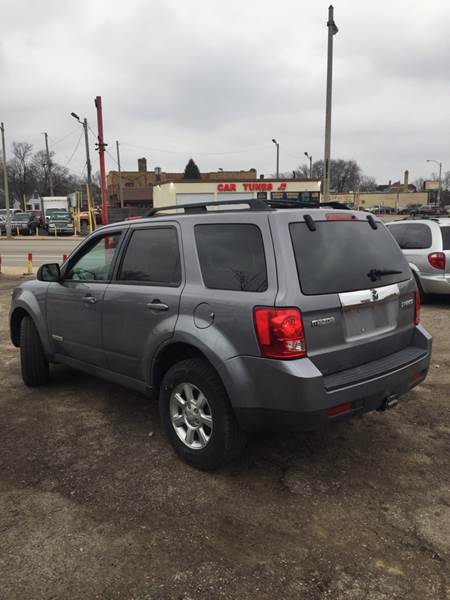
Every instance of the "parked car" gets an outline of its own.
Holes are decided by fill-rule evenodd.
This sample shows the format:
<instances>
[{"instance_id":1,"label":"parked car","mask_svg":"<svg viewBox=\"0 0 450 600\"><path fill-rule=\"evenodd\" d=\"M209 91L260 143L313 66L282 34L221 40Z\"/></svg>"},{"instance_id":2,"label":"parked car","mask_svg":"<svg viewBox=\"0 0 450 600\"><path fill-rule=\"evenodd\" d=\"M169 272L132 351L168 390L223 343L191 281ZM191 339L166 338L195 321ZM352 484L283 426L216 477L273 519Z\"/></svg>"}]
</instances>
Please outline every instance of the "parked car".
<instances>
[{"instance_id":1,"label":"parked car","mask_svg":"<svg viewBox=\"0 0 450 600\"><path fill-rule=\"evenodd\" d=\"M58 211L60 212L54 212L47 216L46 229L50 235L55 234L59 235L64 234L73 235L75 232L74 223L72 218L70 214L66 212Z\"/></svg>"},{"instance_id":2,"label":"parked car","mask_svg":"<svg viewBox=\"0 0 450 600\"><path fill-rule=\"evenodd\" d=\"M405 207L401 208L398 210L398 214L407 215L408 215L415 212L419 209L421 209L423 205L415 203L410 203L405 206Z\"/></svg>"},{"instance_id":3,"label":"parked car","mask_svg":"<svg viewBox=\"0 0 450 600\"><path fill-rule=\"evenodd\" d=\"M439 205L435 204L428 205L424 205L415 208L411 210L409 214L412 216L438 216L443 214L444 212L443 208Z\"/></svg>"},{"instance_id":4,"label":"parked car","mask_svg":"<svg viewBox=\"0 0 450 600\"><path fill-rule=\"evenodd\" d=\"M144 393L152 393L158 400L163 429L178 455L196 468L215 469L235 456L242 450L247 430L307 430L319 428L374 410L384 410L397 405L399 398L426 377L430 359L431 337L419 322L419 298L415 281L398 245L380 220L363 212L346 210L275 208L260 200L238 200L250 209L232 208L227 200L228 209L215 210L221 203L185 205L181 214L165 214L154 208L148 218L103 226L86 238L61 266L50 263L39 268L36 281L22 282L13 292L10 316L11 340L20 351L23 380L28 387L47 383L50 363L62 363Z\"/></svg>"},{"instance_id":5,"label":"parked car","mask_svg":"<svg viewBox=\"0 0 450 600\"><path fill-rule=\"evenodd\" d=\"M11 231L12 235L30 235L35 234L38 224L34 216L27 212L15 212L11 217ZM0 222L0 227L3 235L6 231L6 218Z\"/></svg>"},{"instance_id":6,"label":"parked car","mask_svg":"<svg viewBox=\"0 0 450 600\"><path fill-rule=\"evenodd\" d=\"M374 214L392 214L396 212L395 208L393 207L382 205L374 205L376 206L367 207L367 209L366 210Z\"/></svg>"},{"instance_id":7,"label":"parked car","mask_svg":"<svg viewBox=\"0 0 450 600\"><path fill-rule=\"evenodd\" d=\"M416 279L422 301L426 300L428 294L450 294L450 218L404 220L386 224L389 230L397 241L407 260Z\"/></svg>"}]
</instances>

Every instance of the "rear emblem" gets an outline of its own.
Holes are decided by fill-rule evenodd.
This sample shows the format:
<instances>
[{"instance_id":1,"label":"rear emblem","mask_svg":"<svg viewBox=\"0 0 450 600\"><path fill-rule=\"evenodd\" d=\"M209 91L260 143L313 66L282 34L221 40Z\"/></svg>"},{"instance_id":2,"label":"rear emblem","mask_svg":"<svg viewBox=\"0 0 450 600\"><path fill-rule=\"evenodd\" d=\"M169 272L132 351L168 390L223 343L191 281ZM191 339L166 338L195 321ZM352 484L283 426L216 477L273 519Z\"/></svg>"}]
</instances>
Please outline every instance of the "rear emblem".
<instances>
[{"instance_id":1,"label":"rear emblem","mask_svg":"<svg viewBox=\"0 0 450 600\"><path fill-rule=\"evenodd\" d=\"M333 317L327 317L325 318L313 320L311 322L311 326L313 327L317 327L329 325L333 324L335 322L335 318Z\"/></svg>"},{"instance_id":2,"label":"rear emblem","mask_svg":"<svg viewBox=\"0 0 450 600\"><path fill-rule=\"evenodd\" d=\"M376 289L372 289L371 291L372 297L372 301L375 301L379 299L378 293Z\"/></svg>"}]
</instances>

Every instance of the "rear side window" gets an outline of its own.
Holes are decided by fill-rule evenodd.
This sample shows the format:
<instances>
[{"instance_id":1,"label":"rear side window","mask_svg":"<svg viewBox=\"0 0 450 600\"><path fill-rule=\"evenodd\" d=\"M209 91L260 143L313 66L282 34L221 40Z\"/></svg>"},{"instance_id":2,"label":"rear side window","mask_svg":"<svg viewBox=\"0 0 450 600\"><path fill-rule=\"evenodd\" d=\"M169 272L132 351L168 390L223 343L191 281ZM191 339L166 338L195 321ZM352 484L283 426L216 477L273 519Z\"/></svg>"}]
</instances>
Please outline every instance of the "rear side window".
<instances>
[{"instance_id":1,"label":"rear side window","mask_svg":"<svg viewBox=\"0 0 450 600\"><path fill-rule=\"evenodd\" d=\"M301 289L305 295L317 295L360 290L392 284L410 278L410 270L396 242L386 229L380 225L374 231L366 221L326 221L315 222L316 230L311 232L303 222L289 224ZM399 271L397 273L378 275L376 281L372 281L371 274L375 270Z\"/></svg>"},{"instance_id":2,"label":"rear side window","mask_svg":"<svg viewBox=\"0 0 450 600\"><path fill-rule=\"evenodd\" d=\"M196 243L202 275L206 287L213 289L259 292L267 290L267 274L263 242L261 232L257 226L249 224L208 224L206 225L196 225L195 230Z\"/></svg>"},{"instance_id":3,"label":"rear side window","mask_svg":"<svg viewBox=\"0 0 450 600\"><path fill-rule=\"evenodd\" d=\"M443 250L450 250L450 226L444 226L446 227L441 227L441 230L443 242Z\"/></svg>"},{"instance_id":4,"label":"rear side window","mask_svg":"<svg viewBox=\"0 0 450 600\"><path fill-rule=\"evenodd\" d=\"M401 249L426 249L431 247L432 241L431 230L427 225L418 223L411 223L407 224L399 224L389 225L388 227Z\"/></svg>"},{"instance_id":5,"label":"rear side window","mask_svg":"<svg viewBox=\"0 0 450 600\"><path fill-rule=\"evenodd\" d=\"M133 232L129 243L117 278L122 281L141 282L151 285L168 286L179 286L181 279L180 256L176 229L172 227L136 230Z\"/></svg>"}]
</instances>

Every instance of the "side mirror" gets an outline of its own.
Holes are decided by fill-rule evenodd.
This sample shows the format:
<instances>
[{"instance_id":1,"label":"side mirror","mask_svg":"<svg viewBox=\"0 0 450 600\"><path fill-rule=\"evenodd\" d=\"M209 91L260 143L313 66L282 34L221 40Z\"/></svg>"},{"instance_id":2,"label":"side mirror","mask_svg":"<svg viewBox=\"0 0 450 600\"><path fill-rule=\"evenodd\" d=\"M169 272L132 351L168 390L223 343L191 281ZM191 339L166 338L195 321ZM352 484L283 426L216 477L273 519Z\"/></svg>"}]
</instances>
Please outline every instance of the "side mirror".
<instances>
[{"instance_id":1,"label":"side mirror","mask_svg":"<svg viewBox=\"0 0 450 600\"><path fill-rule=\"evenodd\" d=\"M37 272L36 278L40 281L51 282L59 282L61 279L61 275L60 268L58 263L51 263L45 264L40 266Z\"/></svg>"}]
</instances>

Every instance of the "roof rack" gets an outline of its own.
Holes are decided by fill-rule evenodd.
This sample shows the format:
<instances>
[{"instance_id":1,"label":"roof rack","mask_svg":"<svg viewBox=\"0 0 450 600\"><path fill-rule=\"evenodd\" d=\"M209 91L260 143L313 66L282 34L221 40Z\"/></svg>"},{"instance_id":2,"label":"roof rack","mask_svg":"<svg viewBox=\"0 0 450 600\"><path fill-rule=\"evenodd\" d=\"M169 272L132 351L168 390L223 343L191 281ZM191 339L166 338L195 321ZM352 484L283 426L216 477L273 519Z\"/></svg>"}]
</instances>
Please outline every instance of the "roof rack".
<instances>
[{"instance_id":1,"label":"roof rack","mask_svg":"<svg viewBox=\"0 0 450 600\"><path fill-rule=\"evenodd\" d=\"M235 200L213 201L180 205L172 205L153 208L144 215L146 217L154 217L157 213L168 210L184 210L184 214L190 214L207 213L207 207L210 206L233 205L239 205L246 204L249 206L249 210L254 211L261 211L270 209L266 201L259 199L248 199L244 200Z\"/></svg>"},{"instance_id":2,"label":"roof rack","mask_svg":"<svg viewBox=\"0 0 450 600\"><path fill-rule=\"evenodd\" d=\"M240 206L244 204L248 205L250 211L264 211L278 209L316 209L324 207L338 209L349 210L348 206L337 202L326 202L318 204L293 200L285 200L252 198L252 199L229 200L213 201L180 205L172 205L152 208L143 216L148 217L153 217L162 212L170 210L184 210L184 214L193 214L208 213L207 207L211 206Z\"/></svg>"}]
</instances>

